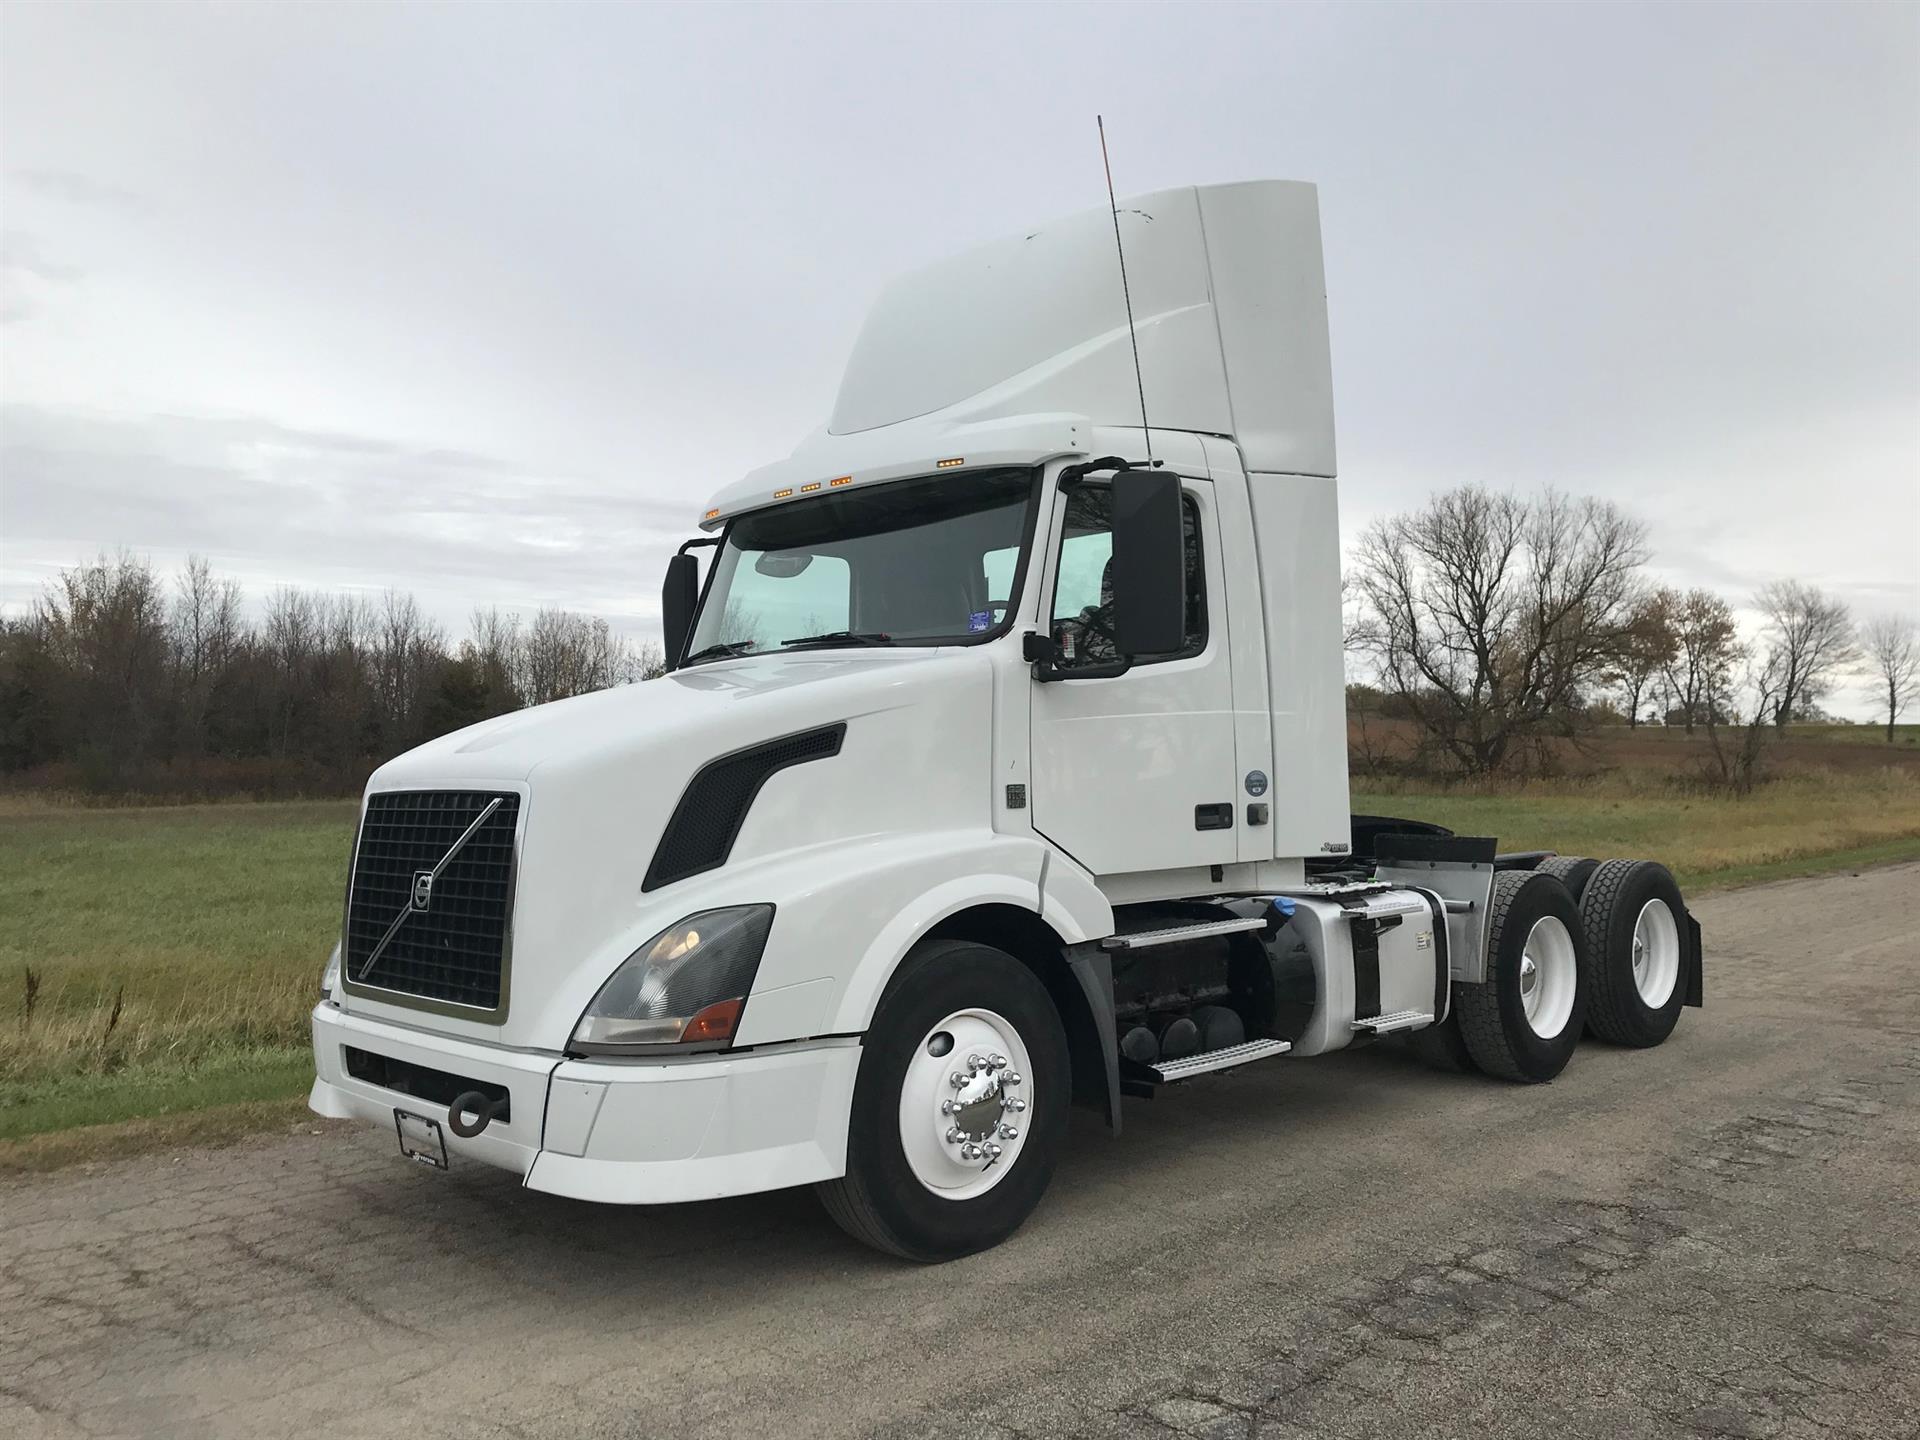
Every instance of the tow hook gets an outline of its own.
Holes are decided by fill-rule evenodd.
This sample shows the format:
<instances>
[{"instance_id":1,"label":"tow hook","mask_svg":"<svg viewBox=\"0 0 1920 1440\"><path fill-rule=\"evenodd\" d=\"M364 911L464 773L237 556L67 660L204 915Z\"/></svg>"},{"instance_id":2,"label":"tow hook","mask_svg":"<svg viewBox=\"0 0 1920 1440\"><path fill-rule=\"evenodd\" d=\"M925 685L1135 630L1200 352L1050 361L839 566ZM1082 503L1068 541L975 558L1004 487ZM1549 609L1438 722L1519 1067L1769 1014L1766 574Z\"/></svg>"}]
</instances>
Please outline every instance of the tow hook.
<instances>
[{"instance_id":1,"label":"tow hook","mask_svg":"<svg viewBox=\"0 0 1920 1440\"><path fill-rule=\"evenodd\" d=\"M449 1108L448 1127L454 1134L463 1138L474 1138L486 1129L494 1117L499 1102L477 1091L467 1091L456 1097ZM473 1111L475 1118L470 1122L463 1117L467 1111Z\"/></svg>"}]
</instances>

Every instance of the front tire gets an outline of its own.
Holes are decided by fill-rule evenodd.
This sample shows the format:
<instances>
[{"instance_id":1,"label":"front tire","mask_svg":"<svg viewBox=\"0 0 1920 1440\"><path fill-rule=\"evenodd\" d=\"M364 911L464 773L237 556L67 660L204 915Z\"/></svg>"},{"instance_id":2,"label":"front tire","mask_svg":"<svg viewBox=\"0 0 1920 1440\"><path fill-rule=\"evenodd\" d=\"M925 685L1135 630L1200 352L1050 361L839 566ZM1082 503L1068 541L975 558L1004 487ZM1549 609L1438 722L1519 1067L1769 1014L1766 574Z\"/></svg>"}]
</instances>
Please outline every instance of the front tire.
<instances>
[{"instance_id":1,"label":"front tire","mask_svg":"<svg viewBox=\"0 0 1920 1440\"><path fill-rule=\"evenodd\" d=\"M1580 902L1587 949L1588 1025L1598 1037L1616 1044L1646 1049L1664 1042L1676 1026L1685 999L1683 930L1687 913L1679 888L1667 868L1653 861L1610 860L1597 867Z\"/></svg>"},{"instance_id":2,"label":"front tire","mask_svg":"<svg viewBox=\"0 0 1920 1440\"><path fill-rule=\"evenodd\" d=\"M922 1263L948 1260L991 1247L1011 1235L1038 1206L1054 1171L1071 1091L1067 1045L1062 1023L1042 982L1022 963L998 949L966 941L938 940L917 945L890 982L866 1035L850 1118L846 1176L815 1187L829 1213L850 1235L883 1251Z\"/></svg>"},{"instance_id":3,"label":"front tire","mask_svg":"<svg viewBox=\"0 0 1920 1440\"><path fill-rule=\"evenodd\" d=\"M1525 1083L1540 1083L1556 1077L1571 1059L1586 1020L1585 946L1579 910L1563 882L1553 876L1534 871L1502 871L1495 874L1489 904L1486 982L1456 986L1454 997L1461 1033L1475 1062L1489 1075Z\"/></svg>"}]
</instances>

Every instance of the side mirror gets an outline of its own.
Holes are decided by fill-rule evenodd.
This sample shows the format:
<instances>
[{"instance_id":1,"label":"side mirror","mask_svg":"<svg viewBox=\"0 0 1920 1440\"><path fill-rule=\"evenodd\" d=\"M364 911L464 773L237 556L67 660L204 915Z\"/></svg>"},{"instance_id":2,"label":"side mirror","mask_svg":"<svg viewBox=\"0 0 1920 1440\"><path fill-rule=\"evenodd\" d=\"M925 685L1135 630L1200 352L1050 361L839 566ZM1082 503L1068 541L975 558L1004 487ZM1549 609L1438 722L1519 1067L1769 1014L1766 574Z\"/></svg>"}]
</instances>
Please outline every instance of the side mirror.
<instances>
[{"instance_id":1,"label":"side mirror","mask_svg":"<svg viewBox=\"0 0 1920 1440\"><path fill-rule=\"evenodd\" d=\"M698 600L698 569L695 557L682 551L669 560L662 589L662 621L667 669L677 668L688 641Z\"/></svg>"},{"instance_id":2,"label":"side mirror","mask_svg":"<svg viewBox=\"0 0 1920 1440\"><path fill-rule=\"evenodd\" d=\"M1179 476L1158 470L1123 470L1112 480L1112 574L1114 646L1123 658L1179 651L1184 641L1184 573L1182 491Z\"/></svg>"}]
</instances>

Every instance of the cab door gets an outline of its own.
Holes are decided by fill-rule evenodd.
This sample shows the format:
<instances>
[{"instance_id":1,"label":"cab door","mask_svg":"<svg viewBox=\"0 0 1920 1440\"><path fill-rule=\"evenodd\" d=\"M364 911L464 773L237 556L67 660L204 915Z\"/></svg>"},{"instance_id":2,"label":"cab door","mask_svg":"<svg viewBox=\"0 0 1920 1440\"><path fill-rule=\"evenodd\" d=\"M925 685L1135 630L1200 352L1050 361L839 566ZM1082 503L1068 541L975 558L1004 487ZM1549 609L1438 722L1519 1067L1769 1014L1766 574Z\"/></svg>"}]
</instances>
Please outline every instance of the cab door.
<instances>
[{"instance_id":1,"label":"cab door","mask_svg":"<svg viewBox=\"0 0 1920 1440\"><path fill-rule=\"evenodd\" d=\"M1073 679L1074 670L1109 666L1117 659L1111 643L1111 487L1089 480L1055 498L1054 545L1040 611L1063 655L1059 679L1033 683L1031 711L1031 803L1033 826L1098 876L1234 863L1237 858L1236 762L1232 680L1218 520L1211 482L1185 478L1182 485L1186 597L1183 647L1171 654L1137 657L1123 675Z\"/></svg>"}]
</instances>

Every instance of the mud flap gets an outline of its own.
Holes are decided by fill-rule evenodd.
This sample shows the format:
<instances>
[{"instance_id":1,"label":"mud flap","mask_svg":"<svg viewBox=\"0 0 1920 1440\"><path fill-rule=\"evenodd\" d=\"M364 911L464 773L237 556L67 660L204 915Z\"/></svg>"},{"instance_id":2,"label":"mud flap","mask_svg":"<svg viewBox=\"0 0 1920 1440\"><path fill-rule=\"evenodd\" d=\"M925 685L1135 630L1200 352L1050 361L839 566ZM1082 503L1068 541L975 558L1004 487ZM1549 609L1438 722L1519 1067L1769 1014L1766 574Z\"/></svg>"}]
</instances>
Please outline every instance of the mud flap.
<instances>
[{"instance_id":1,"label":"mud flap","mask_svg":"<svg viewBox=\"0 0 1920 1440\"><path fill-rule=\"evenodd\" d=\"M1702 1008L1704 1001L1703 954L1702 931L1698 920L1689 913L1686 917L1686 951L1683 962L1685 967L1684 982L1684 1005Z\"/></svg>"}]
</instances>

